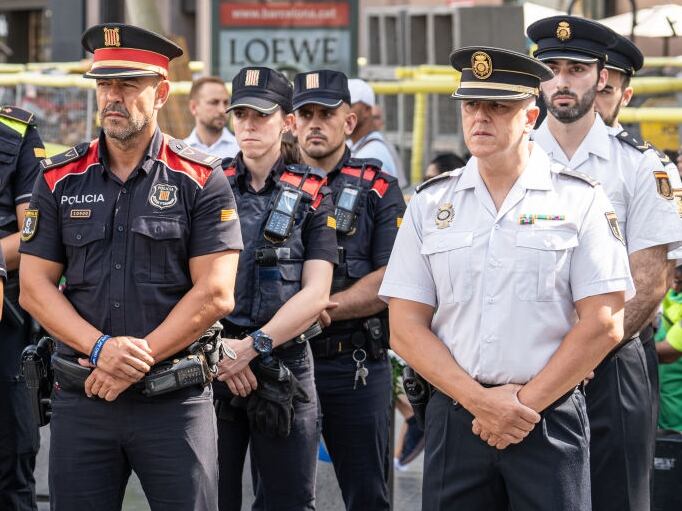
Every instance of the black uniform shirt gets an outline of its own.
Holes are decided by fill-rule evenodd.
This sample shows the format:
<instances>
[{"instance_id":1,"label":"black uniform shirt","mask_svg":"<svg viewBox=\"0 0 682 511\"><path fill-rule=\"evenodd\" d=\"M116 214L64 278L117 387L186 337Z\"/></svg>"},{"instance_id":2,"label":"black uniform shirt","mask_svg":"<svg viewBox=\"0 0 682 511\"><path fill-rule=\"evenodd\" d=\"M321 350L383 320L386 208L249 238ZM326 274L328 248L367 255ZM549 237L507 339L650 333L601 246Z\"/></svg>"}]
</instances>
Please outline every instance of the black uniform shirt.
<instances>
[{"instance_id":1,"label":"black uniform shirt","mask_svg":"<svg viewBox=\"0 0 682 511\"><path fill-rule=\"evenodd\" d=\"M192 285L189 269L189 258L242 247L240 228L234 198L217 160L190 148L180 141L168 139L157 129L143 159L124 184L108 169L104 135L88 144L81 144L61 157L61 164L42 163L45 169L41 178L37 180L22 232L21 252L64 264L66 283L65 295L84 319L109 335L128 335L143 338L160 324Z\"/></svg>"},{"instance_id":2,"label":"black uniform shirt","mask_svg":"<svg viewBox=\"0 0 682 511\"><path fill-rule=\"evenodd\" d=\"M40 161L44 155L44 147L35 125L31 121L32 116L25 111L9 107L10 114L0 112L0 171L0 239L18 231L18 225L16 215L16 206L23 203L29 202L33 186L40 171ZM27 114L24 122L7 116L18 114Z\"/></svg>"},{"instance_id":3,"label":"black uniform shirt","mask_svg":"<svg viewBox=\"0 0 682 511\"><path fill-rule=\"evenodd\" d=\"M303 222L299 222L294 228L294 232L285 243L274 245L264 239L263 230L278 190L277 184L286 167L281 159L275 163L262 189L256 191L250 186L251 176L243 162L240 152L232 163L237 175L231 178L241 220L242 233L244 241L244 251L240 259L237 277L235 309L227 319L232 323L242 326L260 326L271 319L271 313L276 310L299 289L303 262L316 259L337 263L336 235L333 225L333 206L329 189L324 187L319 191L322 195L320 203ZM256 262L256 250L272 246L285 249L287 254L279 258L276 277L271 281L265 281L267 270L259 272Z\"/></svg>"},{"instance_id":4,"label":"black uniform shirt","mask_svg":"<svg viewBox=\"0 0 682 511\"><path fill-rule=\"evenodd\" d=\"M387 264L390 256L400 223L406 208L405 202L396 179L384 172L375 177L374 172L365 174L366 183L360 183L359 177L343 173L342 170L351 158L350 150L346 149L340 162L328 175L329 186L332 190L334 203L338 201L341 192L346 184L358 186L363 190L356 214L355 230L348 234L338 233L338 244L344 248L348 275L352 279L358 279ZM361 169L352 169L357 172Z\"/></svg>"}]
</instances>

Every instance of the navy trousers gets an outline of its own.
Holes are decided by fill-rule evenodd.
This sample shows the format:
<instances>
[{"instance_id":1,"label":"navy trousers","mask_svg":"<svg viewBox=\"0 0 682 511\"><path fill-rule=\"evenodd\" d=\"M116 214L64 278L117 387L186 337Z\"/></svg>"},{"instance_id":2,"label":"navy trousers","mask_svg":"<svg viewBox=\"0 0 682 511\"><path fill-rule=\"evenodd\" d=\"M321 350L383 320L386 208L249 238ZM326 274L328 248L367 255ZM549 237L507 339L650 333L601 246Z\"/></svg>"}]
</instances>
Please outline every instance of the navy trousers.
<instances>
[{"instance_id":1,"label":"navy trousers","mask_svg":"<svg viewBox=\"0 0 682 511\"><path fill-rule=\"evenodd\" d=\"M468 411L440 392L436 392L428 403L426 416L424 473L421 511L590 511L589 434L584 396L581 391L577 390L565 396L541 413L542 419L522 442L500 450L490 446L471 431L473 417Z\"/></svg>"},{"instance_id":2,"label":"navy trousers","mask_svg":"<svg viewBox=\"0 0 682 511\"><path fill-rule=\"evenodd\" d=\"M316 358L315 363L315 376L322 412L322 434L340 486L345 506L348 511L382 511L390 509L388 489L389 461L389 431L392 393L390 364L387 357L380 360L367 360L365 364L369 371L366 387L360 384L354 389L354 375L357 367L350 353L332 358Z\"/></svg>"},{"instance_id":3,"label":"navy trousers","mask_svg":"<svg viewBox=\"0 0 682 511\"><path fill-rule=\"evenodd\" d=\"M51 510L56 511L120 511L131 469L138 475L152 511L218 511L217 433L211 388L194 386L149 399L136 391L128 390L112 402L87 397L84 393L54 390L51 424L50 464L49 481Z\"/></svg>"},{"instance_id":4,"label":"navy trousers","mask_svg":"<svg viewBox=\"0 0 682 511\"><path fill-rule=\"evenodd\" d=\"M295 413L290 435L286 438L271 438L250 429L245 410L222 403L216 405L220 412L218 416L219 458L219 511L240 511L242 503L241 481L247 447L250 447L252 472L255 495L254 510L271 511L315 511L315 485L320 428L318 402L316 397L312 355L308 344L289 348L276 354L294 374L310 397L309 403L294 402ZM214 385L225 385L217 381Z\"/></svg>"}]
</instances>

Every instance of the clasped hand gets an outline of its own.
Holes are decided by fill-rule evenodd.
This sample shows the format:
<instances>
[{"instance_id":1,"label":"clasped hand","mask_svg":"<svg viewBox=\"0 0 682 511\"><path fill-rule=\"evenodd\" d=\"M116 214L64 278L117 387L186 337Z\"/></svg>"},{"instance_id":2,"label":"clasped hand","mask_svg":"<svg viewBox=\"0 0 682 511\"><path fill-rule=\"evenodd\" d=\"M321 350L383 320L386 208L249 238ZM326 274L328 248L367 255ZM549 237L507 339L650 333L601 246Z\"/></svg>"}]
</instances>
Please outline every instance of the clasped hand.
<instances>
[{"instance_id":1,"label":"clasped hand","mask_svg":"<svg viewBox=\"0 0 682 511\"><path fill-rule=\"evenodd\" d=\"M97 361L97 365L85 382L85 392L88 397L97 396L108 401L113 401L132 384L142 379L149 371L154 363L150 348L146 340L127 336L111 337L103 346ZM78 361L81 366L93 368L88 359L81 358Z\"/></svg>"},{"instance_id":2,"label":"clasped hand","mask_svg":"<svg viewBox=\"0 0 682 511\"><path fill-rule=\"evenodd\" d=\"M250 338L244 339L223 339L223 343L232 350L234 357L227 355L218 364L216 379L225 383L233 395L238 395L242 397L246 397L257 388L257 380L249 366L250 361L255 357L255 352L251 346Z\"/></svg>"},{"instance_id":3,"label":"clasped hand","mask_svg":"<svg viewBox=\"0 0 682 511\"><path fill-rule=\"evenodd\" d=\"M472 423L472 431L491 446L501 450L512 444L518 444L530 433L541 418L537 412L521 403L516 395L523 386L514 384L509 384L484 390L484 399L479 401L471 412L474 416Z\"/></svg>"}]
</instances>

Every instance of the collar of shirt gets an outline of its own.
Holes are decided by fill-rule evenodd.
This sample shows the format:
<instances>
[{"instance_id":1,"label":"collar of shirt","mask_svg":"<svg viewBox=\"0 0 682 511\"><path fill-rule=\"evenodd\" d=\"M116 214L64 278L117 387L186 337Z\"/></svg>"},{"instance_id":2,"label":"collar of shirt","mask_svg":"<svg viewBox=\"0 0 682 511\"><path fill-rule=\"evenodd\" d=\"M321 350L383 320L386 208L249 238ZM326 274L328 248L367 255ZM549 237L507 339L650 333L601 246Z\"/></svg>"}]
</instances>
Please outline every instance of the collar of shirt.
<instances>
[{"instance_id":1,"label":"collar of shirt","mask_svg":"<svg viewBox=\"0 0 682 511\"><path fill-rule=\"evenodd\" d=\"M471 157L465 166L461 170L461 175L455 187L456 192L473 188L478 199L494 218L501 218L524 197L526 190L553 190L551 175L551 162L548 156L537 144L533 144L526 167L509 191L498 211L478 169L478 162L476 157Z\"/></svg>"},{"instance_id":2,"label":"collar of shirt","mask_svg":"<svg viewBox=\"0 0 682 511\"><path fill-rule=\"evenodd\" d=\"M268 193L274 185L286 167L281 157L276 161L266 179L265 186L256 193L250 186L251 178L251 174L244 162L242 152L240 151L235 158L233 163L236 168L236 180L241 192L249 191L251 193L259 194Z\"/></svg>"},{"instance_id":3,"label":"collar of shirt","mask_svg":"<svg viewBox=\"0 0 682 511\"><path fill-rule=\"evenodd\" d=\"M194 128L188 137L184 141L189 145L197 145L207 149L204 150L210 154L211 154L211 150L219 146L220 144L237 145L236 139L232 133L226 128L222 128L221 136L217 139L215 143L211 145L207 145L199 139L196 128Z\"/></svg>"},{"instance_id":4,"label":"collar of shirt","mask_svg":"<svg viewBox=\"0 0 682 511\"><path fill-rule=\"evenodd\" d=\"M354 152L368 143L373 140L384 141L382 134L378 131L374 130L376 131L372 131L360 139L355 143L353 143L351 138L347 139L347 144L351 151Z\"/></svg>"},{"instance_id":5,"label":"collar of shirt","mask_svg":"<svg viewBox=\"0 0 682 511\"><path fill-rule=\"evenodd\" d=\"M340 171L346 164L351 157L351 150L347 145L342 156L342 157L336 165L328 174L328 179L330 180L340 172Z\"/></svg>"},{"instance_id":6,"label":"collar of shirt","mask_svg":"<svg viewBox=\"0 0 682 511\"><path fill-rule=\"evenodd\" d=\"M591 154L606 160L610 159L609 129L604 123L600 115L595 113L595 119L591 128L570 160L567 157L550 131L547 118L536 131L533 138L546 151L550 158L563 164L571 168L577 168L581 164L588 159Z\"/></svg>"},{"instance_id":7,"label":"collar of shirt","mask_svg":"<svg viewBox=\"0 0 682 511\"><path fill-rule=\"evenodd\" d=\"M163 142L163 135L157 126L152 138L143 156L130 177L134 176L138 170L142 170L146 175L150 172L157 158ZM109 157L106 146L106 136L103 129L99 133L98 152L98 156L101 166L101 173L110 173L109 168Z\"/></svg>"}]
</instances>

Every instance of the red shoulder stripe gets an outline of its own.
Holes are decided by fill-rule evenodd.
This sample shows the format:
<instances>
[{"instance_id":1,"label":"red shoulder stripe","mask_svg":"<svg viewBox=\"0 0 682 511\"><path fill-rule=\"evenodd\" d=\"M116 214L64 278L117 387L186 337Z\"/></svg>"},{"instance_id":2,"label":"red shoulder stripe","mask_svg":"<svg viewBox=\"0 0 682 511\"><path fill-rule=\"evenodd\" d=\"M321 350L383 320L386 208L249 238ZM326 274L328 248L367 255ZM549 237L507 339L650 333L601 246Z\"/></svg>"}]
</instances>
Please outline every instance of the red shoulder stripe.
<instances>
[{"instance_id":1,"label":"red shoulder stripe","mask_svg":"<svg viewBox=\"0 0 682 511\"><path fill-rule=\"evenodd\" d=\"M77 175L86 173L89 168L93 165L99 163L98 156L98 139L94 139L90 144L87 152L84 156L64 165L48 169L42 174L51 193L54 193L57 184L63 179L70 175Z\"/></svg>"},{"instance_id":2,"label":"red shoulder stripe","mask_svg":"<svg viewBox=\"0 0 682 511\"><path fill-rule=\"evenodd\" d=\"M354 167L344 167L341 169L341 173L353 176L354 177L359 177L361 173L361 169ZM368 181L372 181L376 174L376 170L370 167L366 167L364 172L363 179Z\"/></svg>"},{"instance_id":3,"label":"red shoulder stripe","mask_svg":"<svg viewBox=\"0 0 682 511\"><path fill-rule=\"evenodd\" d=\"M381 177L377 178L372 187L372 191L376 192L380 196L382 199L389 187L389 183Z\"/></svg>"},{"instance_id":4,"label":"red shoulder stripe","mask_svg":"<svg viewBox=\"0 0 682 511\"><path fill-rule=\"evenodd\" d=\"M309 195L314 198L316 198L320 190L326 183L326 178L321 180L313 177L308 177L304 183L302 189ZM283 181L295 187L299 187L302 177L303 176L286 171L280 176L280 181Z\"/></svg>"},{"instance_id":5,"label":"red shoulder stripe","mask_svg":"<svg viewBox=\"0 0 682 511\"><path fill-rule=\"evenodd\" d=\"M213 169L209 167L195 163L183 158L168 148L168 140L165 135L161 146L157 159L166 165L169 170L184 174L194 181L199 187L203 188L211 174Z\"/></svg>"},{"instance_id":6,"label":"red shoulder stripe","mask_svg":"<svg viewBox=\"0 0 682 511\"><path fill-rule=\"evenodd\" d=\"M232 177L236 175L237 171L236 167L232 165L223 170L226 177Z\"/></svg>"}]
</instances>

